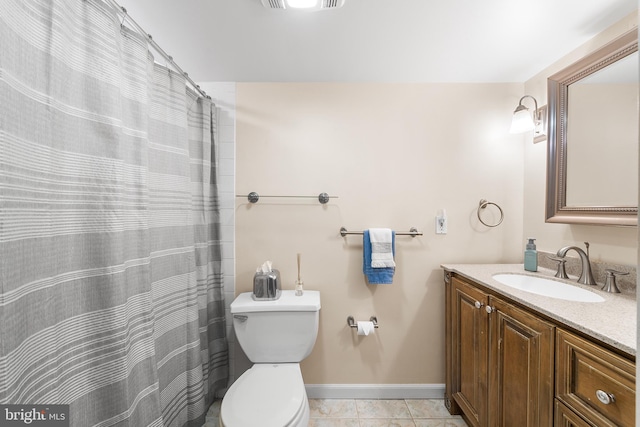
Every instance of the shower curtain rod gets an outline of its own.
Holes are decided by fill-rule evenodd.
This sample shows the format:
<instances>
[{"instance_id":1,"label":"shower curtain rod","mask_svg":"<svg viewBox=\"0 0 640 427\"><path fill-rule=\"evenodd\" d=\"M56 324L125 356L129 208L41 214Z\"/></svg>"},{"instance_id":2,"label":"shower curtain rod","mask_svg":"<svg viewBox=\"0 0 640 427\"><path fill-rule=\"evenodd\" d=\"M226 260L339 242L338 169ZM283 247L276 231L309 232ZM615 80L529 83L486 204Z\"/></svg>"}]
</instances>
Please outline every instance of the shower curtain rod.
<instances>
[{"instance_id":1,"label":"shower curtain rod","mask_svg":"<svg viewBox=\"0 0 640 427\"><path fill-rule=\"evenodd\" d=\"M208 99L212 98L194 82L189 76L173 59L173 57L169 55L153 40L152 35L146 32L127 12L126 8L121 6L114 0L103 0L105 1L119 10L122 15L123 13L123 19L121 25L124 25L125 21L129 21L137 32L147 37L148 41L151 45L166 61L170 62L175 70L184 76L191 86L202 96Z\"/></svg>"}]
</instances>

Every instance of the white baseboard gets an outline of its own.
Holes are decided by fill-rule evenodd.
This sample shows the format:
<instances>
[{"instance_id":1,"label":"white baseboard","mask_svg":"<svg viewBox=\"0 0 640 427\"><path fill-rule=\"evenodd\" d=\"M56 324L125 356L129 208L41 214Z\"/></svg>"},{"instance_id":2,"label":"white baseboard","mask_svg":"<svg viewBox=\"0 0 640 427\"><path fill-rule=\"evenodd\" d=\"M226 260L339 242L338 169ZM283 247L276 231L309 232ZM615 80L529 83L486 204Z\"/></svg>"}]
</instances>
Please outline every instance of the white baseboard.
<instances>
[{"instance_id":1,"label":"white baseboard","mask_svg":"<svg viewBox=\"0 0 640 427\"><path fill-rule=\"evenodd\" d=\"M445 384L307 384L305 385L308 398L325 399L444 399Z\"/></svg>"}]
</instances>

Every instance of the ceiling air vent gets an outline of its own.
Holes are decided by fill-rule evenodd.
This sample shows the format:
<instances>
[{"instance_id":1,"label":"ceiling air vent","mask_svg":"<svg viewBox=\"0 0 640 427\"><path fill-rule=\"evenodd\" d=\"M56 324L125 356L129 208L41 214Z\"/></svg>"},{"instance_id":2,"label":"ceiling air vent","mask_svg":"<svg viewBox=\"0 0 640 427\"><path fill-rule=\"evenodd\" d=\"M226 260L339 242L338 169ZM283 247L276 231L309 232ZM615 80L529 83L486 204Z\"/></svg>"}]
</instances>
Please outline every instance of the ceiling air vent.
<instances>
[{"instance_id":1,"label":"ceiling air vent","mask_svg":"<svg viewBox=\"0 0 640 427\"><path fill-rule=\"evenodd\" d=\"M342 7L346 0L261 0L262 5L266 8L271 9L289 10L312 11L333 9Z\"/></svg>"},{"instance_id":2,"label":"ceiling air vent","mask_svg":"<svg viewBox=\"0 0 640 427\"><path fill-rule=\"evenodd\" d=\"M285 9L284 0L261 0L264 7L271 9Z\"/></svg>"},{"instance_id":3,"label":"ceiling air vent","mask_svg":"<svg viewBox=\"0 0 640 427\"><path fill-rule=\"evenodd\" d=\"M343 6L345 0L323 0L323 8L327 9L332 8L338 8Z\"/></svg>"}]
</instances>

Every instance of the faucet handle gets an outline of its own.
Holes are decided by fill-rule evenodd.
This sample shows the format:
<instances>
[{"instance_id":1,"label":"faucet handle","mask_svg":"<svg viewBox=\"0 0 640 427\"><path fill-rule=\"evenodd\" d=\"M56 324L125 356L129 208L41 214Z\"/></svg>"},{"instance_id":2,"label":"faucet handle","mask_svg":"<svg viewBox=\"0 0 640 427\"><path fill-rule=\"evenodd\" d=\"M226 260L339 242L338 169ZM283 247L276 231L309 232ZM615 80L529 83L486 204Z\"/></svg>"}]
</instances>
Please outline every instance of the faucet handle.
<instances>
[{"instance_id":1,"label":"faucet handle","mask_svg":"<svg viewBox=\"0 0 640 427\"><path fill-rule=\"evenodd\" d=\"M602 288L603 291L614 293L621 293L616 283L616 275L627 275L630 273L626 272L619 271L612 269L605 269L606 276L605 279L605 284Z\"/></svg>"},{"instance_id":2,"label":"faucet handle","mask_svg":"<svg viewBox=\"0 0 640 427\"><path fill-rule=\"evenodd\" d=\"M558 263L557 267L557 271L555 275L555 277L564 279L568 279L569 278L566 272L566 267L565 265L567 260L563 257L559 257L547 256L549 259Z\"/></svg>"}]
</instances>

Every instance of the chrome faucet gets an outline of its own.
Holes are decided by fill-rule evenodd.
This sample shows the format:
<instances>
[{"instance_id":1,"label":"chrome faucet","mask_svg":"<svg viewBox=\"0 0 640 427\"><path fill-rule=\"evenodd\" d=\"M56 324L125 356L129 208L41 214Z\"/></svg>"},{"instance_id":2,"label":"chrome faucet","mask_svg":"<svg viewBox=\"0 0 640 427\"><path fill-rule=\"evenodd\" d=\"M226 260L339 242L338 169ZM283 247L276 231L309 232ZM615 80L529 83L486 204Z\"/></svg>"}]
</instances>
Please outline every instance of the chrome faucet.
<instances>
[{"instance_id":1,"label":"chrome faucet","mask_svg":"<svg viewBox=\"0 0 640 427\"><path fill-rule=\"evenodd\" d=\"M588 253L589 251L589 243L585 242L587 253L580 248L575 246L567 246L560 249L557 253L558 257L564 258L566 254L570 250L575 250L578 254L580 256L582 269L581 274L578 280L578 283L589 285L595 285L597 284L593 276Z\"/></svg>"}]
</instances>

